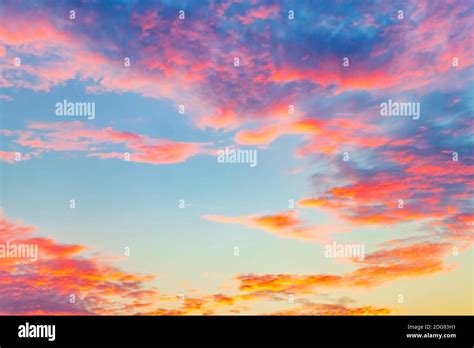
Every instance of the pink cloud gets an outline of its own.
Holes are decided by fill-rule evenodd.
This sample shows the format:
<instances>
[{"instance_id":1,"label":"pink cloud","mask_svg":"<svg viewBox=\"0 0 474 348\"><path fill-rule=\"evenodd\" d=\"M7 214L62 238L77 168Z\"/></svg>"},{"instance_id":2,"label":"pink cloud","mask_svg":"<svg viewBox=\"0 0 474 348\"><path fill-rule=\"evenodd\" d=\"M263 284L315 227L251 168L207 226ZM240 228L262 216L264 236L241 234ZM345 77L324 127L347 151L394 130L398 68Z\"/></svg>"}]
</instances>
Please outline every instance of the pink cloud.
<instances>
[{"instance_id":1,"label":"pink cloud","mask_svg":"<svg viewBox=\"0 0 474 348\"><path fill-rule=\"evenodd\" d=\"M208 153L208 144L187 142L178 142L166 139L153 138L145 135L129 132L117 131L110 127L98 129L79 121L72 122L60 122L44 123L34 122L29 124L27 130L8 131L10 136L17 136L13 142L24 147L34 149L37 153L67 151L75 151L88 152L87 156L105 159L117 158L124 159L126 151L130 156L130 161L154 164L170 164L183 162L193 156ZM100 148L106 148L115 145L121 145L125 150L121 153L114 151L106 152L96 150ZM10 153L5 153L1 155L11 162Z\"/></svg>"},{"instance_id":2,"label":"pink cloud","mask_svg":"<svg viewBox=\"0 0 474 348\"><path fill-rule=\"evenodd\" d=\"M269 5L263 5L256 8L251 9L243 16L238 17L241 22L246 25L251 24L257 20L263 20L276 17L280 12L280 6L277 4L271 4Z\"/></svg>"},{"instance_id":3,"label":"pink cloud","mask_svg":"<svg viewBox=\"0 0 474 348\"><path fill-rule=\"evenodd\" d=\"M135 306L140 303L144 307L153 305L152 297L159 294L153 289L149 289L150 296L144 297L140 294L140 290L145 288L152 277L148 275L142 275L126 272L105 263L97 257L87 257L82 254L86 247L78 244L68 245L59 243L51 238L37 237L32 236L37 230L33 227L24 225L20 222L8 220L0 210L0 243L4 245L8 242L16 244L35 245L38 249L38 259L33 262L27 259L18 258L0 258L0 295L3 299L0 309L1 315L11 315L80 314L135 313ZM69 303L70 295L76 295L75 303ZM118 302L117 298L123 299Z\"/></svg>"}]
</instances>

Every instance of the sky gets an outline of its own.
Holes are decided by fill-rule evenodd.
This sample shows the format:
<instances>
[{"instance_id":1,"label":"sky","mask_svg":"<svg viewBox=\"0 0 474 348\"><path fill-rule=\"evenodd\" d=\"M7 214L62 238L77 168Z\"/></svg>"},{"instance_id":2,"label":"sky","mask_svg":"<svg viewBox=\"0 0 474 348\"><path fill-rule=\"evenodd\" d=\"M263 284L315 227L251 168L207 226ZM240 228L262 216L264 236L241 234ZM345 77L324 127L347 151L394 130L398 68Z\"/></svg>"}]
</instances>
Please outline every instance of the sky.
<instances>
[{"instance_id":1,"label":"sky","mask_svg":"<svg viewBox=\"0 0 474 348\"><path fill-rule=\"evenodd\" d=\"M473 97L474 58L473 51L474 4L470 1L243 1L0 1L0 315L474 315L473 296ZM13 246L37 247L37 258L4 252ZM60 109L70 103L70 113Z\"/></svg>"}]
</instances>

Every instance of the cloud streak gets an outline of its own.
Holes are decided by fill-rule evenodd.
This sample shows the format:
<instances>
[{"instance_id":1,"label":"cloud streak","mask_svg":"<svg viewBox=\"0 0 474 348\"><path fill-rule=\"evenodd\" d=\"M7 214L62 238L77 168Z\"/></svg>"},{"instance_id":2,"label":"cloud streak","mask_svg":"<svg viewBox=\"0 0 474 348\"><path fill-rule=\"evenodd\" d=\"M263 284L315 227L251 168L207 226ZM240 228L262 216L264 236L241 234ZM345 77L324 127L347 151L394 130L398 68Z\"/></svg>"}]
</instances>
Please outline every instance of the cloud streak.
<instances>
[{"instance_id":1,"label":"cloud streak","mask_svg":"<svg viewBox=\"0 0 474 348\"><path fill-rule=\"evenodd\" d=\"M196 155L208 153L207 148L209 144L186 142L178 142L166 139L155 138L131 132L117 131L110 127L98 129L79 121L71 122L53 122L47 123L33 122L29 124L27 130L9 131L8 136L15 137L14 143L39 155L49 152L58 152L75 151L86 152L88 157L94 157L102 159L108 159L115 158L135 162L154 164L171 164L183 162ZM13 163L11 152L2 154L2 158L9 163ZM118 145L124 148L123 152L111 151L103 151Z\"/></svg>"}]
</instances>

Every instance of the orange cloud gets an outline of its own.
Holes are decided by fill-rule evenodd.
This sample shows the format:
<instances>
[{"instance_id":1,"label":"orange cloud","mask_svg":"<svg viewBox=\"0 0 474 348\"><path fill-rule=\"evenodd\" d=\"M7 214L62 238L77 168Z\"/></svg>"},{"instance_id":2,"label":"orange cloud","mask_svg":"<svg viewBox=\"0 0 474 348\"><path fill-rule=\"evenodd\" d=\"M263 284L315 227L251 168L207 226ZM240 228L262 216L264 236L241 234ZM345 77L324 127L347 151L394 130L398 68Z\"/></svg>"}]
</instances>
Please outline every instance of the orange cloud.
<instances>
[{"instance_id":1,"label":"orange cloud","mask_svg":"<svg viewBox=\"0 0 474 348\"><path fill-rule=\"evenodd\" d=\"M306 241L321 242L327 241L330 233L346 231L345 226L330 226L326 225L316 226L305 226L303 221L297 218L297 211L291 210L280 212L281 213L266 215L252 215L237 217L229 217L218 215L204 215L201 219L220 223L244 225L248 227L262 230L270 234L275 235L281 238L288 238Z\"/></svg>"},{"instance_id":2,"label":"orange cloud","mask_svg":"<svg viewBox=\"0 0 474 348\"><path fill-rule=\"evenodd\" d=\"M368 288L378 286L388 282L407 277L421 277L453 269L443 263L443 259L452 253L452 243L420 243L409 245L402 245L392 248L386 248L367 255L364 261L359 263L362 267L342 275L319 274L311 275L282 274L274 275L269 274L259 275L241 275L236 278L240 283L239 289L243 292L255 297L267 297L272 294L284 293L289 294L310 294L328 288L342 288L363 287ZM424 258L419 258L421 253Z\"/></svg>"},{"instance_id":3,"label":"orange cloud","mask_svg":"<svg viewBox=\"0 0 474 348\"><path fill-rule=\"evenodd\" d=\"M36 245L38 249L38 260L33 261L19 257L13 259L4 257L0 258L0 295L3 299L0 311L1 315L76 314L89 314L126 313L131 314L135 313L134 307L138 304L146 307L153 304L149 297L158 296L156 290L150 289L148 298L141 291L152 278L151 276L129 273L104 263L97 258L87 257L81 254L87 247L80 245L67 245L61 244L49 238L31 237L36 232L33 227L23 225L19 222L11 222L0 211L0 244L12 243L27 245ZM75 295L75 303L70 302L71 295Z\"/></svg>"},{"instance_id":4,"label":"orange cloud","mask_svg":"<svg viewBox=\"0 0 474 348\"><path fill-rule=\"evenodd\" d=\"M336 201L324 199L325 198L304 198L306 199L301 199L298 203L299 206L305 208L324 208L335 209L340 208L344 206L344 204Z\"/></svg>"},{"instance_id":5,"label":"orange cloud","mask_svg":"<svg viewBox=\"0 0 474 348\"><path fill-rule=\"evenodd\" d=\"M464 203L467 196L463 199L459 192L470 192L472 185L470 178L474 173L473 169L466 163L459 161L452 161L450 151L430 156L418 155L412 151L405 150L398 153L394 151L382 151L384 158L399 165L398 171L394 173L391 169L375 171L369 176L356 172L349 172L348 184L330 187L320 196L305 198L299 201L299 207L325 209L332 211L345 220L359 224L390 224L426 220L443 220L464 212ZM397 206L402 199L403 206Z\"/></svg>"},{"instance_id":6,"label":"orange cloud","mask_svg":"<svg viewBox=\"0 0 474 348\"><path fill-rule=\"evenodd\" d=\"M36 263L26 263L21 260L0 259L0 294L7 299L0 308L2 314L24 314L28 315L59 314L71 315L86 314L186 315L201 314L206 315L238 313L245 308L241 305L259 299L277 301L280 294L295 294L303 297L328 288L376 287L390 281L408 277L422 277L444 271L450 271L452 267L444 264L443 259L451 254L453 243L421 242L410 244L408 240L388 241L381 249L367 255L363 261L352 260L358 269L341 275L321 274L298 275L292 274L239 275L235 278L240 285L236 294L212 294L199 297L184 297L182 302L175 296L160 294L156 289L145 286L154 277L125 272L102 262L96 257L92 258L82 255L86 248L81 245L64 245L47 238L32 237L36 230L32 227L9 221L2 215L0 219L0 243L14 240L39 245L40 257ZM391 309L368 306L350 308L344 305L322 304L307 302L301 307L269 313L273 315L366 315L391 313ZM254 224L272 230L300 227L301 223L292 213L254 217ZM214 220L241 224L240 218L215 217ZM457 221L469 223L473 217L459 216ZM77 296L77 302L72 304L67 301L72 293ZM157 304L168 303L172 308L156 308Z\"/></svg>"},{"instance_id":7,"label":"orange cloud","mask_svg":"<svg viewBox=\"0 0 474 348\"><path fill-rule=\"evenodd\" d=\"M296 308L278 311L270 314L273 315L293 316L308 315L323 315L327 316L330 315L347 316L370 315L386 315L391 313L391 310L388 308L380 308L371 306L355 307L350 308L342 305L330 304L318 304L310 303Z\"/></svg>"},{"instance_id":8,"label":"orange cloud","mask_svg":"<svg viewBox=\"0 0 474 348\"><path fill-rule=\"evenodd\" d=\"M363 124L362 121L351 120L349 123L346 119L333 118L329 119L307 118L302 118L295 120L290 119L286 110L285 118L279 119L277 123L262 126L249 130L243 130L238 132L235 137L235 141L240 144L249 145L267 145L284 135L302 135L307 142L297 149L297 155L301 156L305 156L317 153L330 154L341 150L342 145L353 145L362 148L377 148L390 143L390 138L384 136L380 136L378 127Z\"/></svg>"},{"instance_id":9,"label":"orange cloud","mask_svg":"<svg viewBox=\"0 0 474 348\"><path fill-rule=\"evenodd\" d=\"M282 134L283 130L279 126L275 125L271 125L259 129L251 130L246 130L240 131L235 135L235 140L238 144L251 145L255 145L268 144L272 142Z\"/></svg>"}]
</instances>

